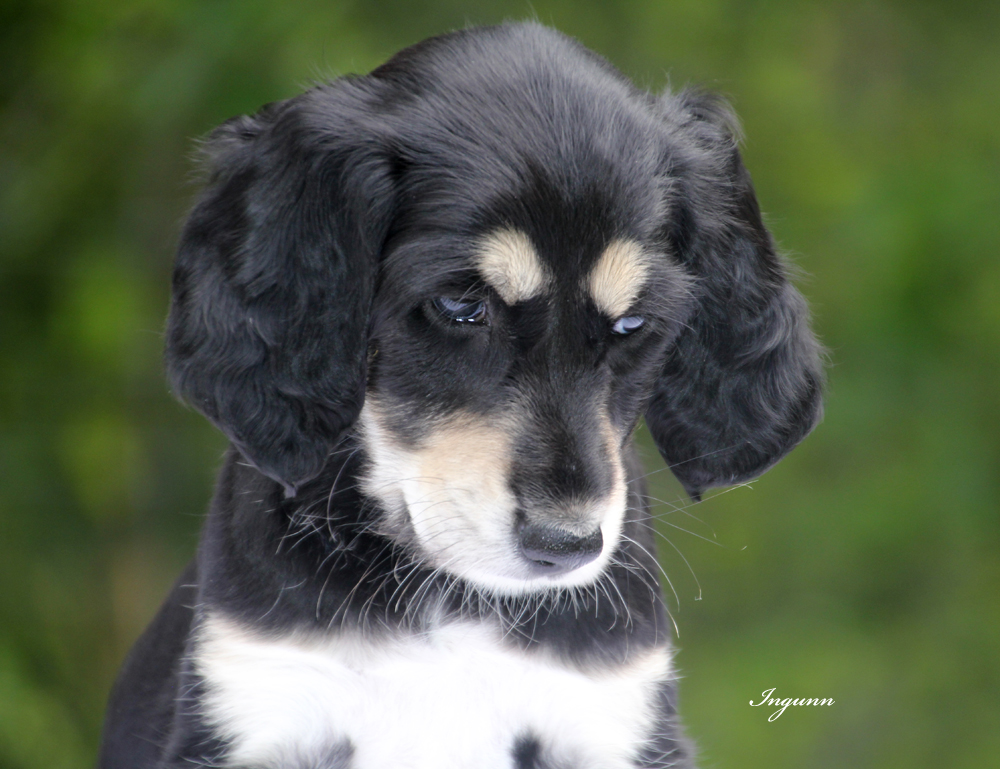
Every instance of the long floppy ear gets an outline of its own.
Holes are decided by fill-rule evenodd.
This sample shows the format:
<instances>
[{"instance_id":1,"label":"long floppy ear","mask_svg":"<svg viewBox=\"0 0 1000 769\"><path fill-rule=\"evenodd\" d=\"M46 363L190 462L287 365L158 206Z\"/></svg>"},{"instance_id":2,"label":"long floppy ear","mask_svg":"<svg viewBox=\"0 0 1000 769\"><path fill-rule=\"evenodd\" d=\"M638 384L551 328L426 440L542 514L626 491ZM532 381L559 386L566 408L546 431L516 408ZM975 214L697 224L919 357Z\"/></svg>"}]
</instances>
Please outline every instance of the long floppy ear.
<instances>
[{"instance_id":1,"label":"long floppy ear","mask_svg":"<svg viewBox=\"0 0 1000 769\"><path fill-rule=\"evenodd\" d=\"M391 173L377 137L366 126L365 94L355 81L336 81L288 101L270 105L254 116L234 119L220 126L205 143L209 180L183 231L173 279L173 298L167 332L166 363L174 390L221 429L251 463L294 495L299 485L318 474L341 433L355 421L363 403L368 320L379 253L385 238L393 203Z\"/></svg>"},{"instance_id":2,"label":"long floppy ear","mask_svg":"<svg viewBox=\"0 0 1000 769\"><path fill-rule=\"evenodd\" d=\"M710 487L739 483L759 476L806 436L821 417L822 351L809 329L806 303L790 283L761 217L754 190L737 148L735 118L721 99L693 91L664 98L663 107L671 135L670 175L676 182L669 238L679 259L696 279L696 309L668 355L646 413L647 423L661 454L694 500Z\"/></svg>"}]
</instances>

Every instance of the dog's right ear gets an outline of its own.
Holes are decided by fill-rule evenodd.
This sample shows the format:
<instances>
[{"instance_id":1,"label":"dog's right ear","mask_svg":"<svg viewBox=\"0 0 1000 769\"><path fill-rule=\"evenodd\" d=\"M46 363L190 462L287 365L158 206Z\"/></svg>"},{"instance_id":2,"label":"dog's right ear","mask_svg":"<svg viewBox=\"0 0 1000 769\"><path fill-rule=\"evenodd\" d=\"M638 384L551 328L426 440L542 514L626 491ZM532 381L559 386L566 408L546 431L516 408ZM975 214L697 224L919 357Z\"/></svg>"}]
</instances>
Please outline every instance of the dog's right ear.
<instances>
[{"instance_id":1,"label":"dog's right ear","mask_svg":"<svg viewBox=\"0 0 1000 769\"><path fill-rule=\"evenodd\" d=\"M167 333L166 358L169 377L176 393L204 414L231 439L247 460L294 495L298 486L318 474L341 433L356 420L364 399L368 320L379 256L393 209L393 185L389 162L378 138L367 123L366 93L352 80L342 80L312 90L292 100L270 105L254 116L234 119L217 128L206 141L208 183L184 227L173 277L173 297Z\"/></svg>"}]
</instances>

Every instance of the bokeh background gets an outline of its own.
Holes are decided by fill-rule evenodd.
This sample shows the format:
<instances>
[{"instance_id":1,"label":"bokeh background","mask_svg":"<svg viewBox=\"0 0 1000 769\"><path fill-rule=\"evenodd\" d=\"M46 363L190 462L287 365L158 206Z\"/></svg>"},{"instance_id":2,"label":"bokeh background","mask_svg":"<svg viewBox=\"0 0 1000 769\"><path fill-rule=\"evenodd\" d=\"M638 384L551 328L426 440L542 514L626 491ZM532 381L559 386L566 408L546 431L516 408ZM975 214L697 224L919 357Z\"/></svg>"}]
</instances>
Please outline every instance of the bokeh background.
<instances>
[{"instance_id":1,"label":"bokeh background","mask_svg":"<svg viewBox=\"0 0 1000 769\"><path fill-rule=\"evenodd\" d=\"M97 747L105 697L120 662L192 552L224 444L203 420L170 399L162 378L161 347L171 261L180 223L195 191L190 160L194 140L226 118L295 94L317 79L370 70L404 45L467 24L534 17L583 40L647 88L697 83L729 95L746 125L745 157L773 231L796 265L832 361L825 423L767 477L684 510L680 489L662 471L652 476L663 535L663 563L674 584L683 713L707 767L997 767L1000 742L1000 5L993 0L818 2L726 0L522 1L4 0L0 5L0 768L67 769L91 765ZM748 702L774 686L778 695L834 698L830 708L790 708L774 723ZM663 466L647 443L649 470Z\"/></svg>"}]
</instances>

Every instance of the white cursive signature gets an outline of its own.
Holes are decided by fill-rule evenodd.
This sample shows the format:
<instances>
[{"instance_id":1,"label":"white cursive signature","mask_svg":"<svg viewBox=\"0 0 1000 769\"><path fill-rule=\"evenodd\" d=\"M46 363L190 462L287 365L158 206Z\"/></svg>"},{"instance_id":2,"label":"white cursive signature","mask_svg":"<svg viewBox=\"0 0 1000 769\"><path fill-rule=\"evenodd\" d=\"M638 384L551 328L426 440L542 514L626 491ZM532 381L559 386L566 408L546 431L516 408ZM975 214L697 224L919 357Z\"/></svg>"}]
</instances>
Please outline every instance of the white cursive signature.
<instances>
[{"instance_id":1,"label":"white cursive signature","mask_svg":"<svg viewBox=\"0 0 1000 769\"><path fill-rule=\"evenodd\" d=\"M789 698L781 699L771 697L777 687L762 692L762 698L760 702L755 703L751 700L749 704L754 707L765 705L775 706L780 708L769 717L767 721L772 722L778 718L788 706L815 705L830 705L834 704L834 699L818 699L814 698L810 699Z\"/></svg>"}]
</instances>

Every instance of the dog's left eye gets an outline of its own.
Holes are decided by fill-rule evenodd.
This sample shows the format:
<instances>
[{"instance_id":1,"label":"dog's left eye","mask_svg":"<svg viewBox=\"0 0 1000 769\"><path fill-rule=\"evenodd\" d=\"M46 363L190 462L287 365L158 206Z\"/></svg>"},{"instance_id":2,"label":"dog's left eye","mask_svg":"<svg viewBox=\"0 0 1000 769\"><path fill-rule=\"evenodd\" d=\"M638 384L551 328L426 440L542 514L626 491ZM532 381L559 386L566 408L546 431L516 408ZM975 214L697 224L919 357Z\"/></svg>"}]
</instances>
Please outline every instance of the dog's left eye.
<instances>
[{"instance_id":1,"label":"dog's left eye","mask_svg":"<svg viewBox=\"0 0 1000 769\"><path fill-rule=\"evenodd\" d=\"M627 316L618 319L612 326L612 333L619 335L627 335L632 333L642 327L646 320L640 316Z\"/></svg>"},{"instance_id":2,"label":"dog's left eye","mask_svg":"<svg viewBox=\"0 0 1000 769\"><path fill-rule=\"evenodd\" d=\"M486 306L484 301L474 301L470 302L446 297L438 297L432 301L436 309L443 315L453 321L463 323L484 323L486 319Z\"/></svg>"}]
</instances>

